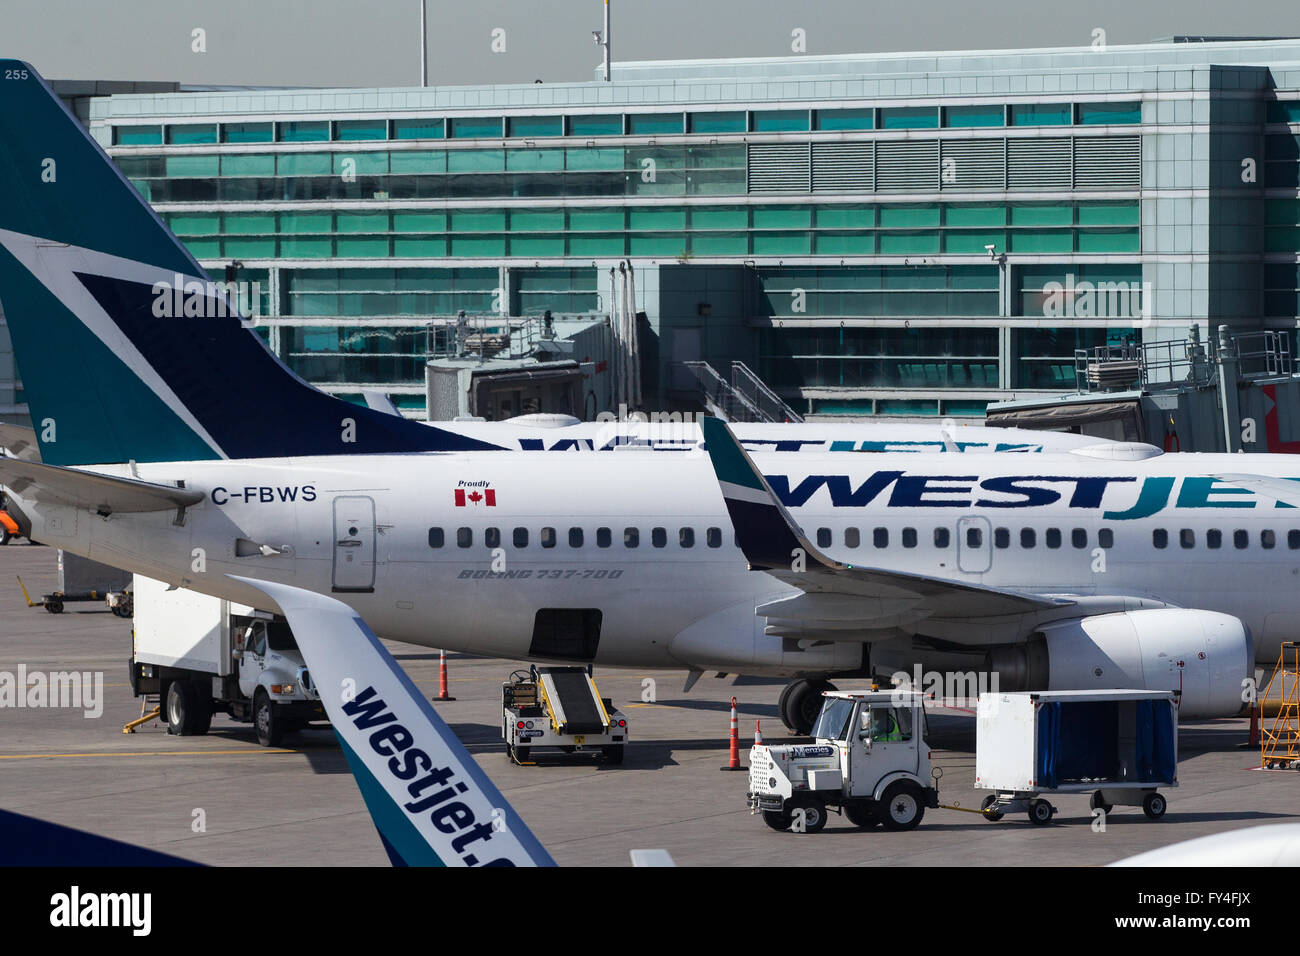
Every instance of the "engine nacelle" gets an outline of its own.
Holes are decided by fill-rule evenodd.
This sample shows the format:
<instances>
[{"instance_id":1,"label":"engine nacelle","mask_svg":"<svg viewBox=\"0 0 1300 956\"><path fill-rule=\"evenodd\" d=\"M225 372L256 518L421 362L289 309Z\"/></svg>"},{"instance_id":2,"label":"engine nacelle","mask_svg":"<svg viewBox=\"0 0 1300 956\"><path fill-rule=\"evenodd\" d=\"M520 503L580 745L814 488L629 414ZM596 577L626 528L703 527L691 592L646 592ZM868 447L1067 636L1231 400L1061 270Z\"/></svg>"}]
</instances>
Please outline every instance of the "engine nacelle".
<instances>
[{"instance_id":1,"label":"engine nacelle","mask_svg":"<svg viewBox=\"0 0 1300 956\"><path fill-rule=\"evenodd\" d=\"M1236 617L1206 610L1161 608L1097 615L1044 625L1027 644L993 648L988 655L988 668L997 674L1000 691L1133 689L1181 691L1180 717L1189 718L1228 717L1241 711L1244 681L1254 675L1253 641L1246 625Z\"/></svg>"}]
</instances>

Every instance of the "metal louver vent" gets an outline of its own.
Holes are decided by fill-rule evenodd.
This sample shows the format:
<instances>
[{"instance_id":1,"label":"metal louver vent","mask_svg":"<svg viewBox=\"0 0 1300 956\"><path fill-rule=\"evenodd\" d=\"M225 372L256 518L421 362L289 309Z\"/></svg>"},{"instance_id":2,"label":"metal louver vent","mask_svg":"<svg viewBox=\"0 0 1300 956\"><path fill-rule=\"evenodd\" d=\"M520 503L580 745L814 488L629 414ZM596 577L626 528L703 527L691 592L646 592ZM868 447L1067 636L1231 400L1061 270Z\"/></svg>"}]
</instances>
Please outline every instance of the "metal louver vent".
<instances>
[{"instance_id":1,"label":"metal louver vent","mask_svg":"<svg viewBox=\"0 0 1300 956\"><path fill-rule=\"evenodd\" d=\"M1141 185L1141 155L1140 136L1125 136L1120 137L1077 137L1074 144L1074 184L1076 188L1135 188Z\"/></svg>"},{"instance_id":2,"label":"metal louver vent","mask_svg":"<svg viewBox=\"0 0 1300 956\"><path fill-rule=\"evenodd\" d=\"M809 149L807 144L750 145L748 149L748 189L750 193L793 193L810 191L810 172Z\"/></svg>"},{"instance_id":3,"label":"metal louver vent","mask_svg":"<svg viewBox=\"0 0 1300 956\"><path fill-rule=\"evenodd\" d=\"M817 192L868 192L874 190L874 144L869 143L818 143L813 145L812 164L812 191Z\"/></svg>"},{"instance_id":4,"label":"metal louver vent","mask_svg":"<svg viewBox=\"0 0 1300 956\"><path fill-rule=\"evenodd\" d=\"M1005 185L1006 169L1004 140L999 138L982 140L945 140L941 142L941 154L940 177L942 189L955 190L1003 189Z\"/></svg>"},{"instance_id":5,"label":"metal louver vent","mask_svg":"<svg viewBox=\"0 0 1300 956\"><path fill-rule=\"evenodd\" d=\"M1007 144L1007 185L1009 189L1070 189L1072 185L1072 160L1071 139L1067 137L1057 138L1027 139L1008 139Z\"/></svg>"},{"instance_id":6,"label":"metal louver vent","mask_svg":"<svg viewBox=\"0 0 1300 956\"><path fill-rule=\"evenodd\" d=\"M919 141L882 142L877 145L876 158L876 188L881 191L888 190L921 191L937 189L939 184L938 141L933 140Z\"/></svg>"}]
</instances>

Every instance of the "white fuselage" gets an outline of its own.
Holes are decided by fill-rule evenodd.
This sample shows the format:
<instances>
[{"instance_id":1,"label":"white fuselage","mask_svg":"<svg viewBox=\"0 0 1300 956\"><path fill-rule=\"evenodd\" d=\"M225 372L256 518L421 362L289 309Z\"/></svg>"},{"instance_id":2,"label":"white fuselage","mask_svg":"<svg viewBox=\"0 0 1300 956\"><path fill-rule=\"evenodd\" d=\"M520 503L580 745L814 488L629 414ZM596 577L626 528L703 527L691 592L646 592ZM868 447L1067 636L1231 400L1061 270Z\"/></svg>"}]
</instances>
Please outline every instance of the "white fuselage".
<instances>
[{"instance_id":1,"label":"white fuselage","mask_svg":"<svg viewBox=\"0 0 1300 956\"><path fill-rule=\"evenodd\" d=\"M786 674L851 670L860 664L862 643L879 638L867 629L810 650L766 634L755 606L797 593L768 574L747 570L707 456L695 450L666 459L648 450L575 457L544 452L426 454L150 464L138 466L138 478L206 492L178 526L172 513L98 515L15 495L32 521L35 539L91 558L242 603L257 604L258 595L227 577L233 574L293 585L344 599L383 637L506 658L540 657L534 642L539 609L599 610L598 663L619 666L688 666L736 672ZM1067 455L757 454L755 460L817 546L842 561L1026 591L1079 596L1075 607L996 619L920 621L914 631L972 648L1022 640L1040 620L1161 603L1239 616L1253 630L1261 660L1282 640L1300 638L1300 512L1199 476L1248 472L1287 478L1298 466L1290 456L1161 455L1141 462ZM93 470L128 476L129 466L104 466Z\"/></svg>"}]
</instances>

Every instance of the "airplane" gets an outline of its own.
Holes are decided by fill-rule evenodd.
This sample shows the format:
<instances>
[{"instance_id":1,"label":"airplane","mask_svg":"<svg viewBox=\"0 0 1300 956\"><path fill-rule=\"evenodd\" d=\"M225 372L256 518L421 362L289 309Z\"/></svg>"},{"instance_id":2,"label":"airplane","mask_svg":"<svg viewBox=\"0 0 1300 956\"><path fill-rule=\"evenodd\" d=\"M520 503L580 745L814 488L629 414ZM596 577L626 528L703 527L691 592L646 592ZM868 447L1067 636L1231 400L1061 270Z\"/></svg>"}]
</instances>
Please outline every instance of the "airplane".
<instances>
[{"instance_id":1,"label":"airplane","mask_svg":"<svg viewBox=\"0 0 1300 956\"><path fill-rule=\"evenodd\" d=\"M748 452L722 423L704 419L705 451L574 456L502 449L487 440L338 401L294 377L240 322L197 265L29 66L4 60L0 138L0 291L41 455L0 459L15 518L33 539L179 586L262 607L273 584L341 599L380 637L504 658L688 670L688 686L704 670L792 678L780 705L787 726L806 731L832 678L892 677L911 668L998 675L1001 690L1125 687L1180 691L1184 718L1236 714L1254 670L1254 647L1298 637L1300 532L1290 456L1165 455L1150 445L1098 442L1063 453L960 455ZM184 293L186 310L167 316L158 299Z\"/></svg>"}]
</instances>

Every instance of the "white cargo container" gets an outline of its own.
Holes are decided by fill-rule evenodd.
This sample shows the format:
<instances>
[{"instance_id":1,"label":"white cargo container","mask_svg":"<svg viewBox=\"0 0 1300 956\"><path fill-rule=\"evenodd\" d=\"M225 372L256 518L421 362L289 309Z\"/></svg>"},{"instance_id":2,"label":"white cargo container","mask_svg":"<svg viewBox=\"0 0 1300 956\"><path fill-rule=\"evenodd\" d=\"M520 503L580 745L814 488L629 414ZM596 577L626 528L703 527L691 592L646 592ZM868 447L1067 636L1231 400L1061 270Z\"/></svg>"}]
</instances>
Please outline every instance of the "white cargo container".
<instances>
[{"instance_id":1,"label":"white cargo container","mask_svg":"<svg viewBox=\"0 0 1300 956\"><path fill-rule=\"evenodd\" d=\"M1026 810L1034 824L1048 824L1056 809L1040 794L1092 792L1091 807L1109 812L1115 805L1141 806L1151 820L1163 816L1168 804L1156 788L1177 786L1177 701L1175 693L1131 690L981 693L977 713L976 788L996 791L985 799L982 809L987 819L998 820L1007 812Z\"/></svg>"},{"instance_id":2,"label":"white cargo container","mask_svg":"<svg viewBox=\"0 0 1300 956\"><path fill-rule=\"evenodd\" d=\"M283 734L325 717L317 692L286 622L266 612L180 588L171 588L162 582L136 575L133 582L134 602L133 652L130 667L131 686L136 696L157 694L170 733L185 735L207 734L214 712L224 712L237 720L253 722L262 745L277 746Z\"/></svg>"}]
</instances>

